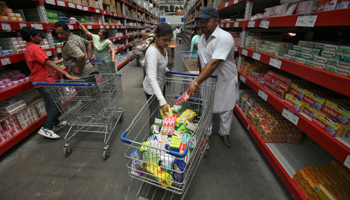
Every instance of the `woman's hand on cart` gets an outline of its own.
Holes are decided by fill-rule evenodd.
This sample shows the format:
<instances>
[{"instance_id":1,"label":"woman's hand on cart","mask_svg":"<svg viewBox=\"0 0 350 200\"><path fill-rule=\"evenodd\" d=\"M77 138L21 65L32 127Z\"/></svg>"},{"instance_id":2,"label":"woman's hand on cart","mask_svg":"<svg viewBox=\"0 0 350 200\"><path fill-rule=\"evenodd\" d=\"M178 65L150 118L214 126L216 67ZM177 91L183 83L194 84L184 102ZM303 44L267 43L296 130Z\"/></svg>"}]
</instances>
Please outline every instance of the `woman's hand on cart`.
<instances>
[{"instance_id":1,"label":"woman's hand on cart","mask_svg":"<svg viewBox=\"0 0 350 200\"><path fill-rule=\"evenodd\" d=\"M168 110L169 106L167 103L161 106L161 111L162 109L163 113L165 113L166 116L169 112L169 108Z\"/></svg>"}]
</instances>

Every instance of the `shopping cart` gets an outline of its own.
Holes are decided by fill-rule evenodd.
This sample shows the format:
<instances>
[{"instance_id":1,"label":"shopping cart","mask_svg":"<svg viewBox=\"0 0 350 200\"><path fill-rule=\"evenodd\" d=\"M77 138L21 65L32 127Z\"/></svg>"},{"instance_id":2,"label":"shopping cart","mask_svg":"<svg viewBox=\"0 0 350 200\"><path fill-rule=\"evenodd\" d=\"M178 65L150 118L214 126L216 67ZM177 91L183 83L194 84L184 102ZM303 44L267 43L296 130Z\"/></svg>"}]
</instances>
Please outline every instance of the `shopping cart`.
<instances>
[{"instance_id":1,"label":"shopping cart","mask_svg":"<svg viewBox=\"0 0 350 200\"><path fill-rule=\"evenodd\" d=\"M117 67L115 62L106 60L90 60L90 62L99 73L104 74L117 74L118 72Z\"/></svg>"},{"instance_id":2,"label":"shopping cart","mask_svg":"<svg viewBox=\"0 0 350 200\"><path fill-rule=\"evenodd\" d=\"M197 52L181 51L181 56L183 64L182 66L180 65L177 66L179 67L174 70L181 72L186 72L190 73L195 72L193 73L198 74L199 72L198 65Z\"/></svg>"},{"instance_id":3,"label":"shopping cart","mask_svg":"<svg viewBox=\"0 0 350 200\"><path fill-rule=\"evenodd\" d=\"M198 124L197 128L192 135L183 153L181 153L151 145L147 141L150 136L151 127L156 117L160 117L158 101L154 95L149 99L136 116L129 127L125 130L121 136L122 142L128 145L125 155L127 162L128 173L130 177L142 181L142 184L136 196L136 200L142 193L144 186L151 186L158 189L146 191L145 199L158 199L157 194L161 189L163 199L170 199L177 197L183 199L188 189L200 162L208 147L208 138L205 133L212 115L213 100L216 78L211 76L199 88L195 95L181 105L182 106L196 112L197 116L194 118L194 122ZM166 78L165 91L165 98L169 105L174 105L175 101L188 87L196 75L178 72L168 72L173 76ZM186 163L185 167L181 170L175 170L172 163ZM181 177L180 180L172 176ZM150 191L155 191L153 195ZM161 162L164 164L157 165ZM146 196L151 194L151 197Z\"/></svg>"},{"instance_id":4,"label":"shopping cart","mask_svg":"<svg viewBox=\"0 0 350 200\"><path fill-rule=\"evenodd\" d=\"M34 83L35 86L43 86L46 92L47 92L51 95L60 111L70 127L65 137L65 143L63 152L65 156L69 156L71 154L72 150L68 142L79 132L100 133L104 134L104 138L103 159L107 159L110 153L108 143L115 128L118 122L122 121L124 109L118 107L123 99L123 94L120 74L109 75L107 74L98 74L93 77L89 77L90 80L95 78L96 82L85 82L82 79L79 83L69 80L59 83Z\"/></svg>"}]
</instances>

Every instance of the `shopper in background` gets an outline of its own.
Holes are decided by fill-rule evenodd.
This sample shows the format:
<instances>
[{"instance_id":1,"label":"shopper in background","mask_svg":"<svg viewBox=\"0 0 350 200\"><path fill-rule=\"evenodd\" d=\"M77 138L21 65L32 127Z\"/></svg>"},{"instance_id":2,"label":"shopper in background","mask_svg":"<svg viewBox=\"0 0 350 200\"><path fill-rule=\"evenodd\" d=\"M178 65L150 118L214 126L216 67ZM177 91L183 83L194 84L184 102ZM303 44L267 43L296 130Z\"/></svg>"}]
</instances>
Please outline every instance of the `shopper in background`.
<instances>
[{"instance_id":1,"label":"shopper in background","mask_svg":"<svg viewBox=\"0 0 350 200\"><path fill-rule=\"evenodd\" d=\"M88 82L95 82L95 78L89 75L93 75L95 70L89 60L92 54L92 47L89 41L78 36L74 34L70 31L68 26L64 21L60 21L55 23L54 27L55 31L58 36L58 38L64 41L64 45L62 49L62 54L63 62L69 73L82 78L83 79Z\"/></svg>"},{"instance_id":2,"label":"shopper in background","mask_svg":"<svg viewBox=\"0 0 350 200\"><path fill-rule=\"evenodd\" d=\"M151 43L146 51L145 56L145 64L146 74L145 78L143 82L143 86L147 99L151 98L152 95L155 95L161 108L164 113L169 113L168 105L164 97L162 92L164 87L165 76L165 72L168 71L167 64L168 66L168 58L166 50L172 39L173 35L173 31L170 25L165 23L160 23L155 31L154 35L154 39Z\"/></svg>"},{"instance_id":3,"label":"shopper in background","mask_svg":"<svg viewBox=\"0 0 350 200\"><path fill-rule=\"evenodd\" d=\"M115 50L112 41L109 40L109 35L108 31L104 30L101 29L98 33L98 35L94 34L93 34L86 29L80 22L76 20L76 22L84 33L90 38L93 40L94 52L95 58L98 60L112 61L115 62ZM111 54L109 52L110 50Z\"/></svg>"},{"instance_id":4,"label":"shopper in background","mask_svg":"<svg viewBox=\"0 0 350 200\"><path fill-rule=\"evenodd\" d=\"M56 79L56 71L64 75L68 78L73 79L80 79L72 76L62 69L49 59L45 52L41 49L39 45L42 40L41 36L38 30L34 28L30 27L23 27L21 31L21 35L24 40L27 41L27 48L24 54L24 58L26 61L27 65L31 72L30 77L33 82L46 82L53 83ZM65 126L68 123L65 121L60 122L58 119L58 115L59 111L55 103L50 94L46 92L42 86L35 86L36 89L38 89L44 100L45 104L45 108L47 113L47 117L45 122L42 128L38 132L39 134L49 138L57 139L61 137L55 133Z\"/></svg>"},{"instance_id":5,"label":"shopper in background","mask_svg":"<svg viewBox=\"0 0 350 200\"><path fill-rule=\"evenodd\" d=\"M209 76L214 75L218 76L215 92L213 109L213 113L219 113L220 119L220 127L219 134L222 138L226 146L232 146L229 136L235 103L238 98L238 89L237 70L234 58L234 41L230 33L227 32L218 27L219 17L217 10L212 7L206 7L196 19L199 20L199 24L203 34L200 38L198 45L198 55L200 74L189 86L188 91L190 92L190 96L193 96L195 91L197 91L200 84L204 82ZM212 121L207 134L210 135L212 131Z\"/></svg>"},{"instance_id":6,"label":"shopper in background","mask_svg":"<svg viewBox=\"0 0 350 200\"><path fill-rule=\"evenodd\" d=\"M176 39L176 40L180 43L179 39L180 41L180 35L181 31L178 25L175 29Z\"/></svg>"},{"instance_id":7,"label":"shopper in background","mask_svg":"<svg viewBox=\"0 0 350 200\"><path fill-rule=\"evenodd\" d=\"M200 37L202 34L202 32L199 26L195 26L192 37L191 38L191 45L190 52L197 52L198 48L198 44ZM191 53L190 55L190 59L198 59L198 55L196 54Z\"/></svg>"}]
</instances>

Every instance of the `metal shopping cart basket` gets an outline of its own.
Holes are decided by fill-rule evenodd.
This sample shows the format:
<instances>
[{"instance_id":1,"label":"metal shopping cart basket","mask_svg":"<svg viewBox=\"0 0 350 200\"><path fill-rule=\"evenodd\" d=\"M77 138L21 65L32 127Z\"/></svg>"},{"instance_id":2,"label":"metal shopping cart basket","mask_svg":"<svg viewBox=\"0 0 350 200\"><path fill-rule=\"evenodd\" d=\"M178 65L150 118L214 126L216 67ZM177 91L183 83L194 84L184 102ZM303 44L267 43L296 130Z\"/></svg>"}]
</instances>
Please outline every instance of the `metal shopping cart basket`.
<instances>
[{"instance_id":1,"label":"metal shopping cart basket","mask_svg":"<svg viewBox=\"0 0 350 200\"><path fill-rule=\"evenodd\" d=\"M115 62L106 60L90 60L90 62L99 73L104 74L117 74L118 72L117 67Z\"/></svg>"},{"instance_id":2,"label":"metal shopping cart basket","mask_svg":"<svg viewBox=\"0 0 350 200\"><path fill-rule=\"evenodd\" d=\"M181 53L182 63L183 63L181 67L181 65L177 65L179 66L174 70L181 72L193 73L198 74L199 72L198 63L197 52L182 51Z\"/></svg>"},{"instance_id":3,"label":"metal shopping cart basket","mask_svg":"<svg viewBox=\"0 0 350 200\"><path fill-rule=\"evenodd\" d=\"M79 132L100 133L104 134L104 139L103 158L107 159L110 153L108 143L115 128L118 122L122 120L124 110L119 107L123 97L121 78L121 74L108 75L98 74L88 78L90 79L96 80L96 82L85 82L82 80L78 84L76 81L68 80L58 83L34 83L35 86L43 86L45 90L52 96L63 117L67 120L70 127L65 137L65 142L63 154L68 157L71 154L72 150L68 142Z\"/></svg>"},{"instance_id":4,"label":"metal shopping cart basket","mask_svg":"<svg viewBox=\"0 0 350 200\"><path fill-rule=\"evenodd\" d=\"M160 199L156 194L164 193L162 199L166 199L179 198L183 199L187 191L202 158L205 153L208 146L206 134L206 130L212 115L213 100L216 78L212 76L202 84L195 95L181 105L185 108L192 109L197 115L192 122L198 123L197 128L189 139L185 150L181 153L161 147L152 145L148 140L151 136L151 127L156 117L160 117L158 101L154 95L149 99L136 116L129 127L125 130L121 136L122 142L129 146L124 154L127 159L127 168L129 176L142 182L142 184L136 196L136 199L142 195L144 189L148 186L156 188L154 193L149 190L146 193L145 199ZM173 76L166 78L165 91L165 98L169 105L174 105L175 101L188 87L196 75L178 72L168 72ZM174 165L182 165L180 170ZM151 198L146 196L151 194Z\"/></svg>"}]
</instances>

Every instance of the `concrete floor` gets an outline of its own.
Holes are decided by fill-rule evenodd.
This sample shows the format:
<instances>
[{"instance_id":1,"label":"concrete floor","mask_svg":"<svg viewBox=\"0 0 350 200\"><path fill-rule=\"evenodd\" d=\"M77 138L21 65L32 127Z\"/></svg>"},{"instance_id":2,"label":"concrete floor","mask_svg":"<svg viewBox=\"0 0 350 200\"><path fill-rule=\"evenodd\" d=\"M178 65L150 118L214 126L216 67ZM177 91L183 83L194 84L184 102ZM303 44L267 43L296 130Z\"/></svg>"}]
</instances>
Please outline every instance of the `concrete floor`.
<instances>
[{"instance_id":1,"label":"concrete floor","mask_svg":"<svg viewBox=\"0 0 350 200\"><path fill-rule=\"evenodd\" d=\"M137 191L141 183L136 180L132 180L127 176L126 160L124 153L127 147L120 141L120 135L129 125L146 100L142 87L142 69L136 66L135 59L121 70L124 95L122 106L125 110L123 123L118 124L110 143L111 154L108 160L104 161L102 157L103 139L102 135L86 134L77 135L70 143L73 149L72 154L68 157L63 156L64 135L68 128L62 129L59 133L62 138L58 140L51 140L34 133L0 157L0 199L6 200L57 199L94 200L99 199L103 200L116 199L134 199ZM265 199L270 200L274 199L278 200L293 199L257 146L236 117L233 121L230 137L233 144L232 148L225 147L217 133L212 135L212 143L209 156L203 159L185 197L186 200L248 200ZM190 50L185 44L181 44L176 47L176 65L182 64L180 55L180 51L186 51ZM214 122L214 133L218 130L218 120Z\"/></svg>"}]
</instances>

